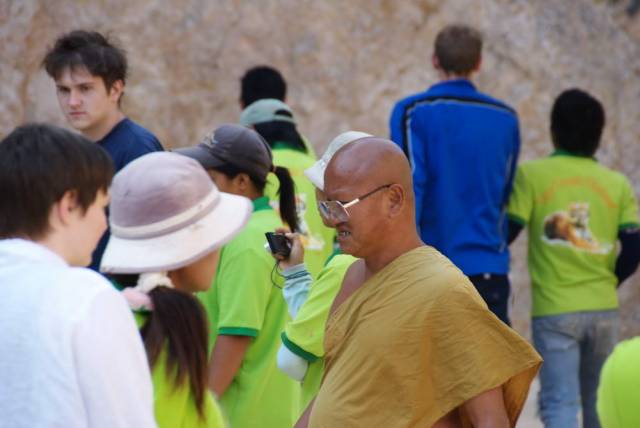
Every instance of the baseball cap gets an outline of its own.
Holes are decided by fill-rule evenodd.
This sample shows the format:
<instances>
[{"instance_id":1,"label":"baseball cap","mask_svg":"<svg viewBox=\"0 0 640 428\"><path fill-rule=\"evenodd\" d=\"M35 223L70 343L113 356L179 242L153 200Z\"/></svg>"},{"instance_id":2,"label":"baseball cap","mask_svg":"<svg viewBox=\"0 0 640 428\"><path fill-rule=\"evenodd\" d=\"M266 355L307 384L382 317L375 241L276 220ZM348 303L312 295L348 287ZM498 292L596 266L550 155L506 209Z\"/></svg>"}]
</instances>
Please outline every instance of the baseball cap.
<instances>
[{"instance_id":1,"label":"baseball cap","mask_svg":"<svg viewBox=\"0 0 640 428\"><path fill-rule=\"evenodd\" d=\"M327 166L336 152L347 144L365 137L371 137L372 135L363 132L355 131L348 131L339 135L332 140L322 157L309 168L304 171L304 175L320 190L324 190L324 174Z\"/></svg>"},{"instance_id":2,"label":"baseball cap","mask_svg":"<svg viewBox=\"0 0 640 428\"><path fill-rule=\"evenodd\" d=\"M261 99L251 104L244 109L240 117L240 124L244 126L251 126L257 124L276 121L282 121L294 124L296 123L291 108L285 103L277 99ZM280 111L287 111L291 116L276 113Z\"/></svg>"},{"instance_id":3,"label":"baseball cap","mask_svg":"<svg viewBox=\"0 0 640 428\"><path fill-rule=\"evenodd\" d=\"M271 149L262 136L253 130L246 127L234 124L223 124L203 139L197 146L177 149L172 152L197 160L205 169L215 169L230 164L254 177L265 178L273 168Z\"/></svg>"},{"instance_id":4,"label":"baseball cap","mask_svg":"<svg viewBox=\"0 0 640 428\"><path fill-rule=\"evenodd\" d=\"M101 272L128 274L171 271L194 262L228 242L245 226L252 212L251 200L243 197L220 192L200 164L193 159L168 152L154 152L141 157L129 163L115 176L111 188L110 219L111 235L101 262Z\"/></svg>"}]
</instances>

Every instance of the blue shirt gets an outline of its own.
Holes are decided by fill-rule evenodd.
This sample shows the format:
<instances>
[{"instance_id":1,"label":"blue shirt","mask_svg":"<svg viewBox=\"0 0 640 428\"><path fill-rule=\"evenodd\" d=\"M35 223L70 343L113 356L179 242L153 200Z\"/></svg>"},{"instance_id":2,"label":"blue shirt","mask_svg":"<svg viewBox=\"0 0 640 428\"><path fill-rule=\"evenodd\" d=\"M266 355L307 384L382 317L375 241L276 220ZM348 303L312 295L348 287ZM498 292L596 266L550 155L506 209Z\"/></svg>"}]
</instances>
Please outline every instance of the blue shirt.
<instances>
[{"instance_id":1,"label":"blue shirt","mask_svg":"<svg viewBox=\"0 0 640 428\"><path fill-rule=\"evenodd\" d=\"M518 119L514 110L502 102L477 91L471 82L462 79L446 81L434 85L426 91L401 100L394 107L390 121L391 139L402 148L411 163L414 183L417 223L423 241L436 248L448 257L467 275L486 273L508 274L509 262L507 234L506 207L511 190L520 146Z\"/></svg>"},{"instance_id":2,"label":"blue shirt","mask_svg":"<svg viewBox=\"0 0 640 428\"><path fill-rule=\"evenodd\" d=\"M149 131L125 117L105 136L97 142L101 147L107 151L113 160L116 173L131 161L147 153L164 150L157 138ZM101 259L106 247L110 233L107 230L100 240L92 256L91 269L98 271Z\"/></svg>"}]
</instances>

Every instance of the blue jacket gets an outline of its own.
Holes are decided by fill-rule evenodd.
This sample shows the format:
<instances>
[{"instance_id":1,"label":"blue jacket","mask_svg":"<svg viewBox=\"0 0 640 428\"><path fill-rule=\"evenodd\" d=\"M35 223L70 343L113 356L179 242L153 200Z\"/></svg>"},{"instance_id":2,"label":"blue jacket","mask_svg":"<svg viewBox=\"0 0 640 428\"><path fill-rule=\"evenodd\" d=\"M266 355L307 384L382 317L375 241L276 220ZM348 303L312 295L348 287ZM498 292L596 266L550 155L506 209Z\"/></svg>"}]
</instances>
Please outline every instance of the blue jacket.
<instances>
[{"instance_id":1,"label":"blue jacket","mask_svg":"<svg viewBox=\"0 0 640 428\"><path fill-rule=\"evenodd\" d=\"M509 255L507 241L506 207L512 187L520 145L518 121L515 111L507 105L480 92L467 80L452 80L436 84L426 91L401 100L394 107L390 122L392 140L402 148L411 163L413 175L418 229L424 242L435 247L449 258L467 275L486 273L507 274L509 269Z\"/></svg>"}]
</instances>

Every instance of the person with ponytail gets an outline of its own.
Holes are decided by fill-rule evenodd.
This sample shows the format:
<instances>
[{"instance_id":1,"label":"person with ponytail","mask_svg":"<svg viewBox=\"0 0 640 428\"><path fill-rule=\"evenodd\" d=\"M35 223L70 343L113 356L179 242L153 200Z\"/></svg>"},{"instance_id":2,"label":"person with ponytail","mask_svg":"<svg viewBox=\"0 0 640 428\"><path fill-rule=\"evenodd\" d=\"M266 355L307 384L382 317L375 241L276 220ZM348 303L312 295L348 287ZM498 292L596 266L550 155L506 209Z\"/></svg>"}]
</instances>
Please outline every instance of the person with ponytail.
<instances>
[{"instance_id":1,"label":"person with ponytail","mask_svg":"<svg viewBox=\"0 0 640 428\"><path fill-rule=\"evenodd\" d=\"M247 222L251 211L251 202L245 198L220 192L200 165L191 159L172 153L154 153L139 158L126 166L115 176L111 190L110 218L111 234L101 265L101 271L123 288L122 293L134 313L142 338L151 370L154 389L155 417L160 428L223 428L225 424L222 413L208 388L208 326L206 312L193 293L208 290L215 275L221 246L237 235Z\"/></svg>"},{"instance_id":2,"label":"person with ponytail","mask_svg":"<svg viewBox=\"0 0 640 428\"><path fill-rule=\"evenodd\" d=\"M303 174L305 170L311 167L315 162L315 157L310 154L306 146L303 138L297 130L295 118L289 106L278 99L261 99L247 106L241 114L240 121L242 125L251 126L267 141L273 151L273 164L288 168L295 183L297 196L296 201L298 215L300 219L300 225L299 229L305 252L305 264L314 279L323 268L326 260L332 253L334 249L335 230L325 226L316 208L317 204L314 184ZM270 176L265 192L272 200L276 202L277 188L274 179Z\"/></svg>"},{"instance_id":3,"label":"person with ponytail","mask_svg":"<svg viewBox=\"0 0 640 428\"><path fill-rule=\"evenodd\" d=\"M221 249L219 265L214 283L210 290L198 294L208 314L212 350L209 365L209 386L216 394L233 428L270 427L292 427L300 414L300 385L278 369L276 363L281 331L290 319L281 290L283 278L277 274L275 263L264 247L266 233L287 225L292 230L298 230L298 220L295 208L294 184L286 168L274 167L269 145L257 132L242 126L227 124L216 129L197 146L175 150L175 152L196 160L206 169L210 177L222 191L246 197L253 201L253 213L245 229ZM272 207L264 193L267 177L271 171L278 178L280 217Z\"/></svg>"}]
</instances>

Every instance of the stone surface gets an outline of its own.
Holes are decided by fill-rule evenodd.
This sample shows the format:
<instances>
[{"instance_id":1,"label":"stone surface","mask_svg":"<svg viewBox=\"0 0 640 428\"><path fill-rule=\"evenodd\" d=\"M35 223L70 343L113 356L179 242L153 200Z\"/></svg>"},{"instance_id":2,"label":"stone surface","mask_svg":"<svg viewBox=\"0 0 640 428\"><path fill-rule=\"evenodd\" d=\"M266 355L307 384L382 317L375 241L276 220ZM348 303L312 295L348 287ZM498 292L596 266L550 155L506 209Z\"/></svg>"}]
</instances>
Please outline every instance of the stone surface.
<instances>
[{"instance_id":1,"label":"stone surface","mask_svg":"<svg viewBox=\"0 0 640 428\"><path fill-rule=\"evenodd\" d=\"M619 169L630 177L636 189L640 189L640 170L634 166L640 157L640 111L637 100L640 93L640 24L620 11L623 6L588 0L561 1L551 0L414 1L372 0L337 1L285 0L240 1L236 0L55 0L0 0L0 136L21 122L37 120L64 124L56 103L53 83L39 67L44 51L60 33L77 28L89 28L112 33L128 51L131 69L124 105L125 112L158 135L166 148L192 144L217 124L238 120L238 79L247 67L267 62L281 69L289 81L289 99L303 130L320 152L332 137L351 128L386 136L388 115L395 100L436 82L430 63L432 40L442 26L454 21L472 23L485 34L484 63L476 82L482 89L512 104L520 114L523 140L522 157L523 161L549 153L548 116L553 97L565 88L578 86L593 92L606 105L608 122L599 159L605 164ZM529 296L523 237L514 249L514 326L527 333ZM630 279L621 292L624 335L640 334L640 313L635 309L640 301L639 278Z\"/></svg>"}]
</instances>

